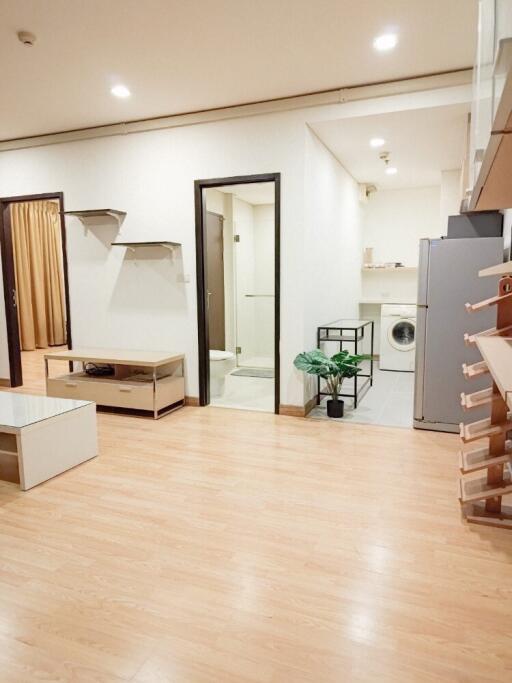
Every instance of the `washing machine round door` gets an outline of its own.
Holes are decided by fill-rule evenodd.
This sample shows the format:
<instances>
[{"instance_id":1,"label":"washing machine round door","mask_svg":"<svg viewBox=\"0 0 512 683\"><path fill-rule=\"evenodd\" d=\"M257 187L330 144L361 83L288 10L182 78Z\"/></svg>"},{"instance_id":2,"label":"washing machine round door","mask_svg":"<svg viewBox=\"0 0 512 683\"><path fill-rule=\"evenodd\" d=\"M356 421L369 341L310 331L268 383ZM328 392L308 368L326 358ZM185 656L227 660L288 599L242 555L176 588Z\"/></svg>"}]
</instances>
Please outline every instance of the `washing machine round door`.
<instances>
[{"instance_id":1,"label":"washing machine round door","mask_svg":"<svg viewBox=\"0 0 512 683\"><path fill-rule=\"evenodd\" d=\"M388 330L388 341L393 348L400 351L410 351L415 348L415 321L408 319L397 319L390 323Z\"/></svg>"}]
</instances>

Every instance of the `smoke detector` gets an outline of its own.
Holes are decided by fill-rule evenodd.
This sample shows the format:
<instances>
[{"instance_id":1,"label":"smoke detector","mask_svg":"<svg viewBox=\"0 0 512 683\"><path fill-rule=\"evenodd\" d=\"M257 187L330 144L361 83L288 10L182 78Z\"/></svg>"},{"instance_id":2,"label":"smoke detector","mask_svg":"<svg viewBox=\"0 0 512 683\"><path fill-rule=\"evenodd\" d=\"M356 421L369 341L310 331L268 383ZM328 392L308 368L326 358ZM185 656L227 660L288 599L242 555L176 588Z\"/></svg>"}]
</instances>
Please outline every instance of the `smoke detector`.
<instances>
[{"instance_id":1,"label":"smoke detector","mask_svg":"<svg viewBox=\"0 0 512 683\"><path fill-rule=\"evenodd\" d=\"M24 45L29 47L33 46L36 40L36 36L32 33L28 31L20 31L16 34L20 42Z\"/></svg>"}]
</instances>

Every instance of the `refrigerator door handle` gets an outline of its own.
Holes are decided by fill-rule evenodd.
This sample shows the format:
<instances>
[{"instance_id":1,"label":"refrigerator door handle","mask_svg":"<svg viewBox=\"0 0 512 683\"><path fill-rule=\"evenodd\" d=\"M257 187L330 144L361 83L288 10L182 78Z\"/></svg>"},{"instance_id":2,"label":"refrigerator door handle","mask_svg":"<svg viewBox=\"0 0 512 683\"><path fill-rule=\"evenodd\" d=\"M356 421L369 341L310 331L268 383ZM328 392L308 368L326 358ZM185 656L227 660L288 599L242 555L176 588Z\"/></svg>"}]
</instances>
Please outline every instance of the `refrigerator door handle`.
<instances>
[{"instance_id":1,"label":"refrigerator door handle","mask_svg":"<svg viewBox=\"0 0 512 683\"><path fill-rule=\"evenodd\" d=\"M423 420L424 389L425 356L426 350L426 337L427 315L427 306L418 306L417 310L416 325L416 342L415 365L415 373L414 377L415 381L414 390L414 420L419 421Z\"/></svg>"},{"instance_id":2,"label":"refrigerator door handle","mask_svg":"<svg viewBox=\"0 0 512 683\"><path fill-rule=\"evenodd\" d=\"M418 275L417 304L418 306L427 305L428 289L429 259L430 251L430 239L419 239L419 252Z\"/></svg>"}]
</instances>

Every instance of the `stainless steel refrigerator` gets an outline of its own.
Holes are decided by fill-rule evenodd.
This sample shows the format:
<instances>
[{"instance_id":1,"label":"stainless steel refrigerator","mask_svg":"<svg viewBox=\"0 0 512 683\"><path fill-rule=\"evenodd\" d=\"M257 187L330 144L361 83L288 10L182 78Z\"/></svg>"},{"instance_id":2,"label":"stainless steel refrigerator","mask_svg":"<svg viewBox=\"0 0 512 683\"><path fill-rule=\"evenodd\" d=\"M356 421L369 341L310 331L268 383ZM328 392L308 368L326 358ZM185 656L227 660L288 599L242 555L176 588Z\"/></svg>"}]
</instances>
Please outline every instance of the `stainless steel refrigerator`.
<instances>
[{"instance_id":1,"label":"stainless steel refrigerator","mask_svg":"<svg viewBox=\"0 0 512 683\"><path fill-rule=\"evenodd\" d=\"M496 314L494 307L473 313L467 313L464 305L467 301L473 303L496 295L498 278L491 277L479 278L477 271L503 261L503 238L486 238L448 239L421 239L420 243L416 335L414 427L439 431L458 432L458 426L465 418L460 402L460 394L465 391L476 391L490 386L489 376L471 380L470 387L462 375L462 364L475 362L482 359L477 350L464 344L464 332L472 334L495 326ZM488 413L484 408L472 411L471 421L485 418Z\"/></svg>"}]
</instances>

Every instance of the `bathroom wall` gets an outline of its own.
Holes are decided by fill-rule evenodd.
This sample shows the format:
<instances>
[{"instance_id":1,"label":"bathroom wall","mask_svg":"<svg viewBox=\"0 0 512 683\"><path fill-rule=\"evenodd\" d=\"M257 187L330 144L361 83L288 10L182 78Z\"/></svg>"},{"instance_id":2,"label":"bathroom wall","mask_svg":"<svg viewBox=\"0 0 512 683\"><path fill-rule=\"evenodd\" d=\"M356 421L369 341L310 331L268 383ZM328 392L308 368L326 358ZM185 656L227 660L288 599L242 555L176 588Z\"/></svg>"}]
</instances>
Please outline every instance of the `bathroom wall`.
<instances>
[{"instance_id":1,"label":"bathroom wall","mask_svg":"<svg viewBox=\"0 0 512 683\"><path fill-rule=\"evenodd\" d=\"M236 310L237 344L242 350L238 357L238 365L273 367L274 341L274 205L252 205L235 197L233 197L233 223L234 231L239 237L239 242L233 243L236 275L235 285L237 306Z\"/></svg>"},{"instance_id":2,"label":"bathroom wall","mask_svg":"<svg viewBox=\"0 0 512 683\"><path fill-rule=\"evenodd\" d=\"M253 365L256 357L258 366L273 367L274 363L274 229L274 204L254 205L240 199L231 193L225 193L209 188L206 192L206 210L222 215L224 219L224 271L226 338L226 350L235 353L237 345L242 348L242 353L238 355L238 365ZM234 234L239 235L240 241L234 242Z\"/></svg>"}]
</instances>

